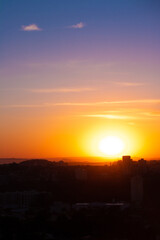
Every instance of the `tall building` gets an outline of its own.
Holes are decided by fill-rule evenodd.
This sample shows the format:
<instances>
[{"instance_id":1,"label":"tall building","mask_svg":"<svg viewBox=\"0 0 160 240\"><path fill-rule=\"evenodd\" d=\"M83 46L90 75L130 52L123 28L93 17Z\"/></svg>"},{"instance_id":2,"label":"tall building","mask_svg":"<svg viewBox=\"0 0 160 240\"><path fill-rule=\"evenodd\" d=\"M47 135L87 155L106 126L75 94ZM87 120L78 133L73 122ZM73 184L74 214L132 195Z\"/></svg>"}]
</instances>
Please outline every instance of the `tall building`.
<instances>
[{"instance_id":1,"label":"tall building","mask_svg":"<svg viewBox=\"0 0 160 240\"><path fill-rule=\"evenodd\" d=\"M82 168L79 168L75 169L75 176L76 180L85 181L86 181L88 176L87 171L86 169Z\"/></svg>"},{"instance_id":2,"label":"tall building","mask_svg":"<svg viewBox=\"0 0 160 240\"><path fill-rule=\"evenodd\" d=\"M130 164L132 161L131 156L126 155L128 156L124 156L123 155L122 160L124 164Z\"/></svg>"},{"instance_id":3,"label":"tall building","mask_svg":"<svg viewBox=\"0 0 160 240\"><path fill-rule=\"evenodd\" d=\"M36 203L40 200L38 199L43 199L43 198L48 196L48 192L44 192L30 191L24 191L20 192L16 191L18 192L10 192L0 193L0 207L3 208L12 208L10 209L19 208L28 208L32 203Z\"/></svg>"},{"instance_id":4,"label":"tall building","mask_svg":"<svg viewBox=\"0 0 160 240\"><path fill-rule=\"evenodd\" d=\"M130 156L123 156L122 159L124 170L126 174L130 174L132 172L133 162Z\"/></svg>"},{"instance_id":5,"label":"tall building","mask_svg":"<svg viewBox=\"0 0 160 240\"><path fill-rule=\"evenodd\" d=\"M140 176L136 175L138 176L133 176L131 179L131 200L132 204L136 206L140 206L142 204L143 198L143 178L144 177Z\"/></svg>"}]
</instances>

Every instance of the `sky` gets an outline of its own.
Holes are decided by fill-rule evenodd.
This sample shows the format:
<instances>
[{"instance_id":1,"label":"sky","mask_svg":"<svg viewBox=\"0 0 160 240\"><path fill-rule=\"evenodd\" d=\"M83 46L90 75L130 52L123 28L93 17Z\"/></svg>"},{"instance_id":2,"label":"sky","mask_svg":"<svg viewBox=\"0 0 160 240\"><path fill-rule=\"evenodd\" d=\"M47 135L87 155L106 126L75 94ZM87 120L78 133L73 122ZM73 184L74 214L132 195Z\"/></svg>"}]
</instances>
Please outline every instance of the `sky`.
<instances>
[{"instance_id":1,"label":"sky","mask_svg":"<svg viewBox=\"0 0 160 240\"><path fill-rule=\"evenodd\" d=\"M104 156L99 147L99 142L107 136L117 136L124 142L125 147L118 157L123 154L129 154L135 157L143 157L147 159L160 159L159 141L160 131L160 49L159 45L160 39L160 2L155 0L45 0L0 0L0 7L0 133L0 157L31 158Z\"/></svg>"}]
</instances>

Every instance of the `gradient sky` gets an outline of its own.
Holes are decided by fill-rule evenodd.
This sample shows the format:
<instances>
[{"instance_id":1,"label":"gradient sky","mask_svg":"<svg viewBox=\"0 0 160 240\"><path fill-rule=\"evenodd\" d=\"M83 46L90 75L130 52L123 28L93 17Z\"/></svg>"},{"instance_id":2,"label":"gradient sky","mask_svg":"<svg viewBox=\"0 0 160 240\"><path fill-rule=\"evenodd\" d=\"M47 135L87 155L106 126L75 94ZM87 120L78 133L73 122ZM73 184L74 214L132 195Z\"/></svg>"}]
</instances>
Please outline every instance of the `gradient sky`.
<instances>
[{"instance_id":1,"label":"gradient sky","mask_svg":"<svg viewBox=\"0 0 160 240\"><path fill-rule=\"evenodd\" d=\"M101 139L109 135L119 136L126 144L123 154L130 154L134 157L143 157L148 159L160 158L159 138L160 132L160 0L154 0L32 0L24 1L20 0L0 0L0 7L0 133L0 157L56 157L101 156L97 145Z\"/></svg>"}]
</instances>

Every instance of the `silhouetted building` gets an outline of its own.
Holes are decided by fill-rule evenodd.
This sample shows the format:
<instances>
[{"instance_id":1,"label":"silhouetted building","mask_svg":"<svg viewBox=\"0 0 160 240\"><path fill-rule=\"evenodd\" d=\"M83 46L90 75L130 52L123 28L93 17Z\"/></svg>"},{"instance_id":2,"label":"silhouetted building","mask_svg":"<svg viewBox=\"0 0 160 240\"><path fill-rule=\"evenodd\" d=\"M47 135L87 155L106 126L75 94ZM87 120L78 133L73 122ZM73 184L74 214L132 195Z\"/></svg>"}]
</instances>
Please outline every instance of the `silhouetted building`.
<instances>
[{"instance_id":1,"label":"silhouetted building","mask_svg":"<svg viewBox=\"0 0 160 240\"><path fill-rule=\"evenodd\" d=\"M132 161L131 156L124 156L123 155L122 160L124 164L128 164L132 163Z\"/></svg>"},{"instance_id":2,"label":"silhouetted building","mask_svg":"<svg viewBox=\"0 0 160 240\"><path fill-rule=\"evenodd\" d=\"M145 161L142 157L140 160L138 160L139 165L144 166L145 165L146 167L146 159Z\"/></svg>"},{"instance_id":3,"label":"silhouetted building","mask_svg":"<svg viewBox=\"0 0 160 240\"><path fill-rule=\"evenodd\" d=\"M29 191L23 191L21 192L18 191L14 192L10 192L0 193L0 206L3 208L12 208L10 209L17 208L28 208L31 204L35 202L35 203L44 197L49 193L45 192Z\"/></svg>"},{"instance_id":4,"label":"silhouetted building","mask_svg":"<svg viewBox=\"0 0 160 240\"><path fill-rule=\"evenodd\" d=\"M140 174L145 174L147 171L147 161L142 158L143 159L138 160L138 169Z\"/></svg>"},{"instance_id":5,"label":"silhouetted building","mask_svg":"<svg viewBox=\"0 0 160 240\"><path fill-rule=\"evenodd\" d=\"M86 181L87 179L87 174L88 176L87 171L87 170L83 168L77 168L79 169L75 169L75 178L78 180L82 181Z\"/></svg>"},{"instance_id":6,"label":"silhouetted building","mask_svg":"<svg viewBox=\"0 0 160 240\"><path fill-rule=\"evenodd\" d=\"M130 156L123 156L122 159L124 170L126 174L130 174L132 171L133 162Z\"/></svg>"},{"instance_id":7,"label":"silhouetted building","mask_svg":"<svg viewBox=\"0 0 160 240\"><path fill-rule=\"evenodd\" d=\"M131 178L131 200L132 204L137 205L135 206L140 206L143 200L143 177L141 176L135 176Z\"/></svg>"}]
</instances>

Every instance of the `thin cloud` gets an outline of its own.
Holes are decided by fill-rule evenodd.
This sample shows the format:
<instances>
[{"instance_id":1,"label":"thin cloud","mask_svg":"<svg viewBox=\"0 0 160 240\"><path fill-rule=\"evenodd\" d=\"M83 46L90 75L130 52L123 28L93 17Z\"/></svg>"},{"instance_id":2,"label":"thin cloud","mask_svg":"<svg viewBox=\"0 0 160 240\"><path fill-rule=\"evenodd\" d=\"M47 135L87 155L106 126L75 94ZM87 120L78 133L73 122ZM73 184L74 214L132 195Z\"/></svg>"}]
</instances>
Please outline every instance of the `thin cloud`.
<instances>
[{"instance_id":1,"label":"thin cloud","mask_svg":"<svg viewBox=\"0 0 160 240\"><path fill-rule=\"evenodd\" d=\"M68 28L79 29L81 29L85 27L85 24L82 22L80 22L74 25L68 26Z\"/></svg>"},{"instance_id":2,"label":"thin cloud","mask_svg":"<svg viewBox=\"0 0 160 240\"><path fill-rule=\"evenodd\" d=\"M14 104L12 105L1 105L0 108L37 108L46 107L46 106L42 104L38 105L37 103L37 105L31 104L26 105L28 104L24 105L26 104Z\"/></svg>"},{"instance_id":3,"label":"thin cloud","mask_svg":"<svg viewBox=\"0 0 160 240\"><path fill-rule=\"evenodd\" d=\"M31 25L25 25L27 26L24 25L20 28L24 31L39 31L43 30L40 28L35 24L29 24Z\"/></svg>"},{"instance_id":4,"label":"thin cloud","mask_svg":"<svg viewBox=\"0 0 160 240\"><path fill-rule=\"evenodd\" d=\"M160 112L145 112L143 113L142 114L149 117L155 117L159 118L160 116Z\"/></svg>"},{"instance_id":5,"label":"thin cloud","mask_svg":"<svg viewBox=\"0 0 160 240\"><path fill-rule=\"evenodd\" d=\"M60 103L56 103L56 105L74 106L88 106L103 105L110 105L114 104L112 105L119 104L129 104L138 103L149 104L153 104L160 103L160 99L142 99L138 100L133 100L117 101L112 101L96 102L72 102Z\"/></svg>"},{"instance_id":6,"label":"thin cloud","mask_svg":"<svg viewBox=\"0 0 160 240\"><path fill-rule=\"evenodd\" d=\"M134 112L133 110L131 115L131 111L125 111L121 110L123 111L119 111L119 114L115 114L114 115L114 110L112 115L112 111L106 111L109 112L105 114L101 113L97 113L91 114L80 115L83 117L96 118L100 118L120 120L140 120L144 119L146 120L160 118L160 111L150 112L146 112L142 110L141 111L141 112L138 110ZM134 116L132 115L133 113L134 115ZM116 110L115 112L116 113Z\"/></svg>"},{"instance_id":7,"label":"thin cloud","mask_svg":"<svg viewBox=\"0 0 160 240\"><path fill-rule=\"evenodd\" d=\"M146 104L156 104L160 103L160 99L142 99L140 100L135 100L117 101L99 102L68 102L50 103L44 103L40 105L1 105L0 108L20 108L25 107L23 108L45 107L62 106L101 106L106 105L127 104L139 103Z\"/></svg>"},{"instance_id":8,"label":"thin cloud","mask_svg":"<svg viewBox=\"0 0 160 240\"><path fill-rule=\"evenodd\" d=\"M69 93L74 92L72 93L77 92L82 92L89 91L93 91L96 89L90 88L55 88L51 89L30 89L29 91L33 92L34 93Z\"/></svg>"},{"instance_id":9,"label":"thin cloud","mask_svg":"<svg viewBox=\"0 0 160 240\"><path fill-rule=\"evenodd\" d=\"M93 114L89 115L81 115L84 117L99 118L105 118L109 119L122 120L135 119L135 117L128 116L118 115L104 114Z\"/></svg>"},{"instance_id":10,"label":"thin cloud","mask_svg":"<svg viewBox=\"0 0 160 240\"><path fill-rule=\"evenodd\" d=\"M115 82L115 84L128 87L135 87L140 86L144 86L145 84L141 82Z\"/></svg>"},{"instance_id":11,"label":"thin cloud","mask_svg":"<svg viewBox=\"0 0 160 240\"><path fill-rule=\"evenodd\" d=\"M133 100L119 101L106 102L106 103L115 104L127 104L138 103L142 103L147 104L148 103L153 104L160 103L160 99L142 99L138 100Z\"/></svg>"}]
</instances>

